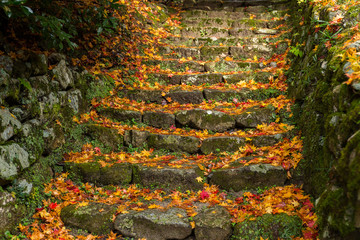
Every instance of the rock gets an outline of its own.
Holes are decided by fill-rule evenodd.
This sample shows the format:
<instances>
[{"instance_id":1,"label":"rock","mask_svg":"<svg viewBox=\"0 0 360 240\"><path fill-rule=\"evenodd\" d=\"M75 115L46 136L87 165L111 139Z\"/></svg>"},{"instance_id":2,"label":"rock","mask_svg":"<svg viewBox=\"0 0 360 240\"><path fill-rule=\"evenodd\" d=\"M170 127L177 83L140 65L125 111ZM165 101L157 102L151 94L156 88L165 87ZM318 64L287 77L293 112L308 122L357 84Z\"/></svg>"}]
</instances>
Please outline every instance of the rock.
<instances>
[{"instance_id":1,"label":"rock","mask_svg":"<svg viewBox=\"0 0 360 240\"><path fill-rule=\"evenodd\" d=\"M21 129L22 125L12 113L10 113L9 109L6 108L2 109L0 107L0 144L3 143L8 140L16 134Z\"/></svg>"},{"instance_id":2,"label":"rock","mask_svg":"<svg viewBox=\"0 0 360 240\"><path fill-rule=\"evenodd\" d=\"M182 59L182 57L187 58L199 59L200 57L200 50L197 48L177 48L174 50Z\"/></svg>"},{"instance_id":3,"label":"rock","mask_svg":"<svg viewBox=\"0 0 360 240\"><path fill-rule=\"evenodd\" d=\"M170 93L166 95L166 98L170 97L172 100L181 104L199 104L203 102L203 93L200 91L173 91L175 92L170 92Z\"/></svg>"},{"instance_id":4,"label":"rock","mask_svg":"<svg viewBox=\"0 0 360 240\"><path fill-rule=\"evenodd\" d=\"M209 47L205 46L200 49L201 55L201 59L203 60L207 60L216 59L217 57L221 57L220 58L228 56L229 52L229 47Z\"/></svg>"},{"instance_id":5,"label":"rock","mask_svg":"<svg viewBox=\"0 0 360 240\"><path fill-rule=\"evenodd\" d=\"M202 211L194 217L195 225L195 236L197 240L221 240L228 239L231 235L232 231L231 222L231 216L229 212L223 207L219 206L215 206L206 209Z\"/></svg>"},{"instance_id":6,"label":"rock","mask_svg":"<svg viewBox=\"0 0 360 240\"><path fill-rule=\"evenodd\" d=\"M111 119L119 122L128 121L132 122L141 123L142 121L142 116L141 112L135 111L125 110L109 108L106 108L99 111L100 115L104 116Z\"/></svg>"},{"instance_id":7,"label":"rock","mask_svg":"<svg viewBox=\"0 0 360 240\"><path fill-rule=\"evenodd\" d=\"M51 126L42 131L42 136L44 143L44 150L46 154L49 154L56 149L62 146L65 142L66 141L64 132L62 127L56 124L52 124Z\"/></svg>"},{"instance_id":8,"label":"rock","mask_svg":"<svg viewBox=\"0 0 360 240\"><path fill-rule=\"evenodd\" d=\"M60 216L65 225L69 227L76 228L88 231L88 232L100 235L104 235L108 234L112 231L113 227L112 218L116 211L117 206L112 206L100 203L89 202L87 206L71 205L67 206L62 209Z\"/></svg>"},{"instance_id":9,"label":"rock","mask_svg":"<svg viewBox=\"0 0 360 240\"><path fill-rule=\"evenodd\" d=\"M129 98L130 100L139 101L149 102L153 102L161 104L164 98L161 95L161 91L159 90L145 90L139 89L131 90L123 89L119 91L118 92L118 96L121 97Z\"/></svg>"},{"instance_id":10,"label":"rock","mask_svg":"<svg viewBox=\"0 0 360 240\"><path fill-rule=\"evenodd\" d=\"M46 75L42 75L44 76L38 76L29 78L29 81L35 94L38 98L49 94L50 92L50 80L48 76Z\"/></svg>"},{"instance_id":11,"label":"rock","mask_svg":"<svg viewBox=\"0 0 360 240\"><path fill-rule=\"evenodd\" d=\"M149 132L145 131L131 130L127 130L125 131L124 140L127 146L138 147L143 147L146 142L149 135Z\"/></svg>"},{"instance_id":12,"label":"rock","mask_svg":"<svg viewBox=\"0 0 360 240\"><path fill-rule=\"evenodd\" d=\"M14 64L12 59L8 56L3 55L1 56L0 57L0 69L4 69L10 76L12 73Z\"/></svg>"},{"instance_id":13,"label":"rock","mask_svg":"<svg viewBox=\"0 0 360 240\"><path fill-rule=\"evenodd\" d=\"M188 126L194 128L203 130L207 129L216 132L223 132L229 129L234 128L235 124L234 119L230 116L222 112L209 110L197 109L193 109L191 110L187 110L176 113L176 121L183 126Z\"/></svg>"},{"instance_id":14,"label":"rock","mask_svg":"<svg viewBox=\"0 0 360 240\"><path fill-rule=\"evenodd\" d=\"M17 182L17 188L22 189L21 193L24 194L29 195L31 192L33 188L33 184L28 182L26 179L22 179Z\"/></svg>"},{"instance_id":15,"label":"rock","mask_svg":"<svg viewBox=\"0 0 360 240\"><path fill-rule=\"evenodd\" d=\"M131 164L127 163L116 163L111 166L101 167L100 163L94 162L89 162L87 163L66 163L66 169L70 172L74 173L76 177L80 179L84 182L88 182L100 185L117 185L130 184L132 180L132 168Z\"/></svg>"},{"instance_id":16,"label":"rock","mask_svg":"<svg viewBox=\"0 0 360 240\"><path fill-rule=\"evenodd\" d=\"M59 82L62 89L65 90L70 87L74 86L74 80L73 75L71 71L66 65L66 64L65 60L61 60L59 63L51 72L54 77L54 79L58 81Z\"/></svg>"},{"instance_id":17,"label":"rock","mask_svg":"<svg viewBox=\"0 0 360 240\"><path fill-rule=\"evenodd\" d=\"M134 175L133 183L140 184L145 187L152 187L163 188L173 190L179 188L184 189L199 190L203 188L203 184L198 182L196 179L197 177L202 176L202 171L198 167L186 169L165 167L163 168L149 167L138 165L134 166Z\"/></svg>"},{"instance_id":18,"label":"rock","mask_svg":"<svg viewBox=\"0 0 360 240\"><path fill-rule=\"evenodd\" d=\"M261 34L272 35L276 35L278 32L278 30L274 29L262 28L257 29L253 30L255 34Z\"/></svg>"},{"instance_id":19,"label":"rock","mask_svg":"<svg viewBox=\"0 0 360 240\"><path fill-rule=\"evenodd\" d=\"M82 113L86 112L87 108L87 104L85 100L82 95L81 91L78 89L72 89L69 91L67 91L64 100L65 98L65 102L66 103L62 104L70 108L72 112L66 111L64 115L70 118L71 117L75 114Z\"/></svg>"},{"instance_id":20,"label":"rock","mask_svg":"<svg viewBox=\"0 0 360 240\"><path fill-rule=\"evenodd\" d=\"M267 108L253 107L248 109L243 113L236 116L236 126L242 128L256 128L258 124L259 125L265 123L270 123L270 122L272 118L272 113L271 109Z\"/></svg>"},{"instance_id":21,"label":"rock","mask_svg":"<svg viewBox=\"0 0 360 240\"><path fill-rule=\"evenodd\" d=\"M26 212L26 208L23 206L18 204L15 197L11 194L5 191L0 191L0 220L1 218L0 225L0 236L4 236L5 232L8 231L14 230L18 225L21 219L25 216Z\"/></svg>"},{"instance_id":22,"label":"rock","mask_svg":"<svg viewBox=\"0 0 360 240\"><path fill-rule=\"evenodd\" d=\"M143 117L143 123L156 128L169 129L169 127L174 126L175 126L175 117L173 114L157 111L155 112L144 112Z\"/></svg>"},{"instance_id":23,"label":"rock","mask_svg":"<svg viewBox=\"0 0 360 240\"><path fill-rule=\"evenodd\" d=\"M302 236L301 227L302 229L302 220L297 216L290 216L284 213L279 214L266 214L260 217L256 217L255 221L246 220L242 222L235 225L233 237L237 238L244 239L258 239L261 237L264 239L289 239Z\"/></svg>"},{"instance_id":24,"label":"rock","mask_svg":"<svg viewBox=\"0 0 360 240\"><path fill-rule=\"evenodd\" d=\"M224 101L227 102L233 102L233 99L236 98L239 102L244 101L249 99L252 91L250 89L246 88L242 88L242 89L237 91L233 90L224 91L215 89L204 89L204 95L206 100Z\"/></svg>"},{"instance_id":25,"label":"rock","mask_svg":"<svg viewBox=\"0 0 360 240\"><path fill-rule=\"evenodd\" d=\"M66 56L64 54L56 53L51 53L48 58L49 61L51 65L54 65L59 63L60 61L64 60L64 61L66 60Z\"/></svg>"},{"instance_id":26,"label":"rock","mask_svg":"<svg viewBox=\"0 0 360 240\"><path fill-rule=\"evenodd\" d=\"M176 75L171 78L179 78L181 84L194 85L210 84L214 84L223 82L221 74L195 74L197 75L190 74L185 75Z\"/></svg>"},{"instance_id":27,"label":"rock","mask_svg":"<svg viewBox=\"0 0 360 240\"><path fill-rule=\"evenodd\" d=\"M351 84L351 86L354 90L359 92L360 90L360 81L358 80L354 80Z\"/></svg>"},{"instance_id":28,"label":"rock","mask_svg":"<svg viewBox=\"0 0 360 240\"><path fill-rule=\"evenodd\" d=\"M272 52L272 48L266 45L247 45L243 47L231 47L230 50L230 55L236 58L253 58L254 56L266 58L270 57Z\"/></svg>"},{"instance_id":29,"label":"rock","mask_svg":"<svg viewBox=\"0 0 360 240\"><path fill-rule=\"evenodd\" d=\"M215 171L210 179L210 183L218 186L223 189L229 190L240 191L246 189L255 189L258 187L267 187L275 185L279 186L283 186L287 178L286 172L282 167L278 166L273 166L269 164L256 164L252 165L227 169L220 169Z\"/></svg>"},{"instance_id":30,"label":"rock","mask_svg":"<svg viewBox=\"0 0 360 240\"><path fill-rule=\"evenodd\" d=\"M225 151L234 152L238 150L241 147L245 145L245 140L244 138L234 137L212 137L210 138L204 139L200 149L202 153L206 154L223 152Z\"/></svg>"},{"instance_id":31,"label":"rock","mask_svg":"<svg viewBox=\"0 0 360 240\"><path fill-rule=\"evenodd\" d=\"M150 148L161 149L165 149L176 152L181 152L194 153L198 151L200 143L200 139L199 139L195 137L187 136L169 135L151 134L148 138L148 145Z\"/></svg>"},{"instance_id":32,"label":"rock","mask_svg":"<svg viewBox=\"0 0 360 240\"><path fill-rule=\"evenodd\" d=\"M36 54L34 53L30 55L29 60L31 64L32 74L32 76L37 76L46 74L48 70L48 62L47 57L43 54Z\"/></svg>"},{"instance_id":33,"label":"rock","mask_svg":"<svg viewBox=\"0 0 360 240\"><path fill-rule=\"evenodd\" d=\"M92 138L97 140L101 142L104 146L109 148L113 151L117 150L122 146L124 142L124 138L120 135L116 129L113 129L96 125L91 124L87 124L89 125L86 125L86 130L87 134L91 136Z\"/></svg>"},{"instance_id":34,"label":"rock","mask_svg":"<svg viewBox=\"0 0 360 240\"><path fill-rule=\"evenodd\" d=\"M179 239L183 239L187 237L191 234L192 230L185 210L177 208L172 208L166 211L162 211L157 209L150 209L139 212L132 212L125 214L118 215L114 223L115 229L121 233L124 237L145 238L148 240L156 240Z\"/></svg>"},{"instance_id":35,"label":"rock","mask_svg":"<svg viewBox=\"0 0 360 240\"><path fill-rule=\"evenodd\" d=\"M14 143L9 145L0 146L0 186L1 186L15 179L18 174L23 170L29 167L30 166L29 159L29 154L21 147L18 144Z\"/></svg>"}]
</instances>

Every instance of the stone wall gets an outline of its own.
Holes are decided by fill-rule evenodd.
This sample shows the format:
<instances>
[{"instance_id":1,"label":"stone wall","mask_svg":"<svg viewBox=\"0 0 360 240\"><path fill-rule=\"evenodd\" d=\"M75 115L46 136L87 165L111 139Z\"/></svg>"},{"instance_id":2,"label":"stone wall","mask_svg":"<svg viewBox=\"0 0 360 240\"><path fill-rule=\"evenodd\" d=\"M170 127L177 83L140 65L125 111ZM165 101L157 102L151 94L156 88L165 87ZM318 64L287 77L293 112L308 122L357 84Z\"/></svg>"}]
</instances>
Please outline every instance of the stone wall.
<instances>
[{"instance_id":1,"label":"stone wall","mask_svg":"<svg viewBox=\"0 0 360 240\"><path fill-rule=\"evenodd\" d=\"M62 157L61 148L64 144L70 130L73 125L72 118L75 114L80 114L88 110L89 100L93 96L92 89L88 86L94 86L94 78L81 69L75 68L69 65L65 55L54 53L48 56L31 52L19 51L11 56L0 55L0 220L0 237L7 230L11 229L19 223L19 219L27 216L28 212L34 211L41 199L40 189L44 183L53 177L57 164Z\"/></svg>"},{"instance_id":2,"label":"stone wall","mask_svg":"<svg viewBox=\"0 0 360 240\"><path fill-rule=\"evenodd\" d=\"M299 6L297 2L293 2L293 35L291 53L292 51L292 68L288 71L289 95L296 99L297 120L304 139L304 160L297 169L297 174L303 178L305 189L316 198L316 207L318 213L322 239L356 239L359 233L360 225L360 81L355 81L349 85L344 83L348 79L346 75L352 72L350 63L343 60L342 55L347 48L353 48L360 54L360 42L355 42L344 47L345 42L351 37L353 27L360 21L360 9L355 6L346 11L336 10L304 3ZM337 25L340 32L345 35L340 38L337 34L331 36L324 35L324 27L318 27L322 24L330 22L338 16L345 16Z\"/></svg>"}]
</instances>

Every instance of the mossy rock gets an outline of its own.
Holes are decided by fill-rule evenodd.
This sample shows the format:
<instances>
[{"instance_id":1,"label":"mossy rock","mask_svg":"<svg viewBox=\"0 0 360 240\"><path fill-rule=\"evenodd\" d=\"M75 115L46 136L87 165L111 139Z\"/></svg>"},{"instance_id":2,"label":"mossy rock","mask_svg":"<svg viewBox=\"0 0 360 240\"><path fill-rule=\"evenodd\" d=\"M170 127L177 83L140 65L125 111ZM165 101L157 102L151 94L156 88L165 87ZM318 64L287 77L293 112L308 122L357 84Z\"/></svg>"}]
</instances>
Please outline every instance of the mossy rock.
<instances>
[{"instance_id":1,"label":"mossy rock","mask_svg":"<svg viewBox=\"0 0 360 240\"><path fill-rule=\"evenodd\" d=\"M216 111L207 110L199 109L192 109L194 110L181 111L176 114L176 121L183 126L187 126L203 130L207 129L216 132L223 132L229 129L234 128L235 124L235 121L232 116L226 114L222 112Z\"/></svg>"},{"instance_id":2,"label":"mossy rock","mask_svg":"<svg viewBox=\"0 0 360 240\"><path fill-rule=\"evenodd\" d=\"M200 140L199 138L188 136L166 135L151 134L148 138L147 142L149 147L157 149L165 149L176 152L181 152L194 153L198 151L199 150Z\"/></svg>"},{"instance_id":3,"label":"mossy rock","mask_svg":"<svg viewBox=\"0 0 360 240\"><path fill-rule=\"evenodd\" d=\"M148 125L156 128L169 129L171 126L175 126L175 116L172 114L159 111L153 112L148 111L143 113L143 122Z\"/></svg>"},{"instance_id":4,"label":"mossy rock","mask_svg":"<svg viewBox=\"0 0 360 240\"><path fill-rule=\"evenodd\" d=\"M182 168L172 168L164 167L166 168L147 167L140 165L133 165L133 183L141 185L148 188L161 188L170 190L181 189L201 190L203 188L203 184L195 179L203 176L203 172L197 167L193 168L180 169Z\"/></svg>"},{"instance_id":5,"label":"mossy rock","mask_svg":"<svg viewBox=\"0 0 360 240\"><path fill-rule=\"evenodd\" d=\"M269 164L254 164L256 165L242 166L233 168L225 169L221 169L214 171L210 179L210 183L218 186L223 189L228 190L240 191L246 189L255 189L259 187L267 187L275 185L279 186L283 186L287 178L285 170L279 166L273 166Z\"/></svg>"},{"instance_id":6,"label":"mossy rock","mask_svg":"<svg viewBox=\"0 0 360 240\"><path fill-rule=\"evenodd\" d=\"M279 239L291 239L294 237L301 237L302 235L301 228L302 230L302 220L297 216L291 216L284 213L280 214L266 214L260 217L258 217L253 221L247 220L243 222L236 224L234 228L234 233L231 239L240 239L244 240L247 239L252 240L256 239L257 240L261 237L264 239L274 240Z\"/></svg>"},{"instance_id":7,"label":"mossy rock","mask_svg":"<svg viewBox=\"0 0 360 240\"><path fill-rule=\"evenodd\" d=\"M86 129L86 133L92 138L100 142L107 148L113 151L117 150L122 146L124 142L124 138L120 135L116 129L113 129L92 124L87 124L89 125L85 125Z\"/></svg>"},{"instance_id":8,"label":"mossy rock","mask_svg":"<svg viewBox=\"0 0 360 240\"><path fill-rule=\"evenodd\" d=\"M70 163L66 163L65 167L68 171L72 173L72 177L76 180L80 180L84 182L88 182L100 185L122 185L131 183L132 179L132 168L131 164L127 163L116 163L111 166L102 167L99 162L78 163L74 163L68 162Z\"/></svg>"},{"instance_id":9,"label":"mossy rock","mask_svg":"<svg viewBox=\"0 0 360 240\"><path fill-rule=\"evenodd\" d=\"M234 152L245 145L245 140L244 138L234 137L213 137L203 140L201 147L201 152L205 154L216 153L224 152L225 151Z\"/></svg>"},{"instance_id":10,"label":"mossy rock","mask_svg":"<svg viewBox=\"0 0 360 240\"><path fill-rule=\"evenodd\" d=\"M94 203L90 202L85 206L80 206L76 204L65 207L61 210L60 216L65 225L72 228L82 229L94 234L103 235L109 234L113 229L113 224L112 220L113 216L116 212L117 206L112 206L100 203Z\"/></svg>"}]
</instances>

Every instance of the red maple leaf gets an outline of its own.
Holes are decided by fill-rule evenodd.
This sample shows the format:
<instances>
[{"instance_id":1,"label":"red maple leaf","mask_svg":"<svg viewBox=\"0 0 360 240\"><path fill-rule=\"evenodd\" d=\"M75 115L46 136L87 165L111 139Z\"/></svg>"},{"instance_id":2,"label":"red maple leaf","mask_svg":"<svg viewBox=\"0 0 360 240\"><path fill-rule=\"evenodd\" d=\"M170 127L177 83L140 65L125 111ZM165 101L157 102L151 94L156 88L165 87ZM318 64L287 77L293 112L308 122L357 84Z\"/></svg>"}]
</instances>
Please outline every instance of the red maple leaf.
<instances>
[{"instance_id":1,"label":"red maple leaf","mask_svg":"<svg viewBox=\"0 0 360 240\"><path fill-rule=\"evenodd\" d=\"M204 190L200 193L200 197L202 201L203 200L209 198L209 193Z\"/></svg>"}]
</instances>

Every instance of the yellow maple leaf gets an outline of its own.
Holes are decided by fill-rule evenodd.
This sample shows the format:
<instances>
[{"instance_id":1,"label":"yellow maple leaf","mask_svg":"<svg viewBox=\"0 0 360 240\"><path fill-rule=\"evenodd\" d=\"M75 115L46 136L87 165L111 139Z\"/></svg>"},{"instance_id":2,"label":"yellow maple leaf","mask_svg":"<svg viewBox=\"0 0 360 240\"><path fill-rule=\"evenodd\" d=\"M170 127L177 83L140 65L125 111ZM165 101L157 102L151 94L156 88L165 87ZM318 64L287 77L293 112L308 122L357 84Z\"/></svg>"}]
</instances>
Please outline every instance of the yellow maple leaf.
<instances>
[{"instance_id":1,"label":"yellow maple leaf","mask_svg":"<svg viewBox=\"0 0 360 240\"><path fill-rule=\"evenodd\" d=\"M190 223L190 224L193 230L195 227L195 222L193 221L191 222Z\"/></svg>"},{"instance_id":2,"label":"yellow maple leaf","mask_svg":"<svg viewBox=\"0 0 360 240\"><path fill-rule=\"evenodd\" d=\"M200 177L198 177L195 179L199 182L202 182L203 180L203 178L199 176Z\"/></svg>"}]
</instances>

